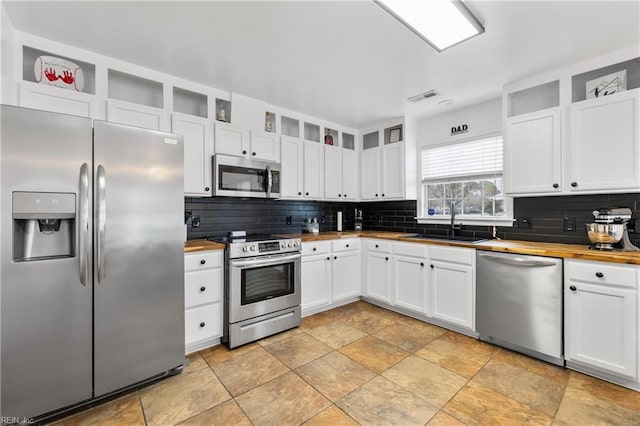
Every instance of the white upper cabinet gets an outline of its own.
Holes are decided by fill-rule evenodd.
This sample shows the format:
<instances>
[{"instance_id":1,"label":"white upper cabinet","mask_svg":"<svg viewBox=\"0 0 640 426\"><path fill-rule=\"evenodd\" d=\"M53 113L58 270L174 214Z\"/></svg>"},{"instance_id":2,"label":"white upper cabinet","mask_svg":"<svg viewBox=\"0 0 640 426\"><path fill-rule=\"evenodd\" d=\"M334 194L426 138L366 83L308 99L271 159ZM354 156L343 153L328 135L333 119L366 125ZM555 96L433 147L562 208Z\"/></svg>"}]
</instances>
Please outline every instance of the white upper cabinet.
<instances>
[{"instance_id":1,"label":"white upper cabinet","mask_svg":"<svg viewBox=\"0 0 640 426\"><path fill-rule=\"evenodd\" d=\"M210 196L211 192L213 141L213 124L210 120L200 117L177 113L172 113L172 132L183 135L184 137L184 172L185 196Z\"/></svg>"},{"instance_id":2,"label":"white upper cabinet","mask_svg":"<svg viewBox=\"0 0 640 426\"><path fill-rule=\"evenodd\" d=\"M19 82L19 105L23 107L74 115L92 118L95 114L95 96L89 94L28 82Z\"/></svg>"},{"instance_id":3,"label":"white upper cabinet","mask_svg":"<svg viewBox=\"0 0 640 426\"><path fill-rule=\"evenodd\" d=\"M505 142L505 156L504 165L505 191L508 195L531 196L578 193L591 194L639 191L640 187L640 132L639 128L640 70L637 49L628 49L526 80L506 85L503 91L503 111Z\"/></svg>"},{"instance_id":4,"label":"white upper cabinet","mask_svg":"<svg viewBox=\"0 0 640 426\"><path fill-rule=\"evenodd\" d=\"M355 144L355 136L351 134L343 132L342 135L342 199L353 200L357 200L359 196L359 159Z\"/></svg>"},{"instance_id":5,"label":"white upper cabinet","mask_svg":"<svg viewBox=\"0 0 640 426\"><path fill-rule=\"evenodd\" d=\"M315 199L322 199L324 194L323 192L324 176L324 152L323 145L317 142L306 140L304 142L304 192L303 196L306 198Z\"/></svg>"},{"instance_id":6,"label":"white upper cabinet","mask_svg":"<svg viewBox=\"0 0 640 426\"><path fill-rule=\"evenodd\" d=\"M165 119L165 114L164 110L157 108L133 103L114 99L108 99L106 106L106 117L107 121L117 123L140 127L155 130L163 130L166 128Z\"/></svg>"},{"instance_id":7,"label":"white upper cabinet","mask_svg":"<svg viewBox=\"0 0 640 426\"><path fill-rule=\"evenodd\" d=\"M303 194L304 184L303 165L304 167L304 148L303 141L297 138L286 136L281 136L281 198L302 198Z\"/></svg>"},{"instance_id":8,"label":"white upper cabinet","mask_svg":"<svg viewBox=\"0 0 640 426\"><path fill-rule=\"evenodd\" d=\"M364 149L362 156L362 200L375 200L379 198L380 160L380 151L377 147L370 149Z\"/></svg>"},{"instance_id":9,"label":"white upper cabinet","mask_svg":"<svg viewBox=\"0 0 640 426\"><path fill-rule=\"evenodd\" d=\"M640 189L640 153L639 112L640 88L599 98L591 99L574 104L571 108L571 134L570 155L571 167L569 188L571 192L591 191L636 191Z\"/></svg>"},{"instance_id":10,"label":"white upper cabinet","mask_svg":"<svg viewBox=\"0 0 640 426\"><path fill-rule=\"evenodd\" d=\"M235 157L247 157L250 148L249 133L245 130L231 125L231 124L216 122L215 129L215 142L214 146L216 154L232 155Z\"/></svg>"},{"instance_id":11,"label":"white upper cabinet","mask_svg":"<svg viewBox=\"0 0 640 426\"><path fill-rule=\"evenodd\" d=\"M342 173L342 154L341 149L337 146L324 145L324 198L328 200L338 200L342 198L342 186L343 182Z\"/></svg>"},{"instance_id":12,"label":"white upper cabinet","mask_svg":"<svg viewBox=\"0 0 640 426\"><path fill-rule=\"evenodd\" d=\"M505 163L505 192L510 195L557 192L561 191L562 148L561 143L561 115L559 107L531 113L508 118L505 127Z\"/></svg>"},{"instance_id":13,"label":"white upper cabinet","mask_svg":"<svg viewBox=\"0 0 640 426\"><path fill-rule=\"evenodd\" d=\"M396 142L395 144L384 146L381 153L381 169L382 173L381 199L396 199L404 197L405 172L404 163L404 145Z\"/></svg>"},{"instance_id":14,"label":"white upper cabinet","mask_svg":"<svg viewBox=\"0 0 640 426\"><path fill-rule=\"evenodd\" d=\"M251 133L250 154L250 158L258 159L268 161L278 162L280 158L280 141L276 134L268 132L253 131L252 129Z\"/></svg>"}]
</instances>

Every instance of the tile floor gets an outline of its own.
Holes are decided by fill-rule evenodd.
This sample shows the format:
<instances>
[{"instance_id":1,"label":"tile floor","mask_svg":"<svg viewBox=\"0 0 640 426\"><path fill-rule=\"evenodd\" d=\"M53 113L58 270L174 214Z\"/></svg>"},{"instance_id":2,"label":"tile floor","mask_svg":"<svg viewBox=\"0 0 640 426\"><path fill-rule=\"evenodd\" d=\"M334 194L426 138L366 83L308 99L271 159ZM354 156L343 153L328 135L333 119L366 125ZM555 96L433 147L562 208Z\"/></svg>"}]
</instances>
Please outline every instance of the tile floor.
<instances>
[{"instance_id":1,"label":"tile floor","mask_svg":"<svg viewBox=\"0 0 640 426\"><path fill-rule=\"evenodd\" d=\"M303 319L301 327L231 351L219 346L190 355L184 373L60 421L64 425L299 425L333 425L376 424L406 425L517 424L577 425L595 424L640 425L640 393L532 359L363 302L356 302Z\"/></svg>"}]
</instances>

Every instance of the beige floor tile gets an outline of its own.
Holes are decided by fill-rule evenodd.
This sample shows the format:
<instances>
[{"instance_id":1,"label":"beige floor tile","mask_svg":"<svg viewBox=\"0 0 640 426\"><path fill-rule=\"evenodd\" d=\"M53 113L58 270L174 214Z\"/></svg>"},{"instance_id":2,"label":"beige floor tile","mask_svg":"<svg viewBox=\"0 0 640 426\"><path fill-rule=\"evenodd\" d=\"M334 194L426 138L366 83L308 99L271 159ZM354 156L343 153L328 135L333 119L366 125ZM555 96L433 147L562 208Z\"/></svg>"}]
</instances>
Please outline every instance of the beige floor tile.
<instances>
[{"instance_id":1,"label":"beige floor tile","mask_svg":"<svg viewBox=\"0 0 640 426\"><path fill-rule=\"evenodd\" d=\"M307 333L323 343L335 349L338 349L361 338L366 336L366 333L347 325L341 321L335 321L308 331Z\"/></svg>"},{"instance_id":2,"label":"beige floor tile","mask_svg":"<svg viewBox=\"0 0 640 426\"><path fill-rule=\"evenodd\" d=\"M215 364L212 368L215 373L233 396L237 396L267 382L288 372L288 368L272 355L260 346L256 346L256 348L222 363Z\"/></svg>"},{"instance_id":3,"label":"beige floor tile","mask_svg":"<svg viewBox=\"0 0 640 426\"><path fill-rule=\"evenodd\" d=\"M330 311L333 312L341 318L347 318L354 315L364 311L373 312L379 311L381 308L372 304L362 301L358 301L341 306Z\"/></svg>"},{"instance_id":4,"label":"beige floor tile","mask_svg":"<svg viewBox=\"0 0 640 426\"><path fill-rule=\"evenodd\" d=\"M333 352L299 368L296 372L306 381L332 401L336 401L376 376L374 372L338 352Z\"/></svg>"},{"instance_id":5,"label":"beige floor tile","mask_svg":"<svg viewBox=\"0 0 640 426\"><path fill-rule=\"evenodd\" d=\"M342 320L346 325L360 330L365 333L371 333L379 329L390 325L398 321L399 314L391 315L385 312L369 310L362 310L362 311L344 318Z\"/></svg>"},{"instance_id":6,"label":"beige floor tile","mask_svg":"<svg viewBox=\"0 0 640 426\"><path fill-rule=\"evenodd\" d=\"M554 417L564 394L565 385L555 381L537 375L524 368L518 367L492 359L474 377L471 381L496 391L508 397L521 402L530 407Z\"/></svg>"},{"instance_id":7,"label":"beige floor tile","mask_svg":"<svg viewBox=\"0 0 640 426\"><path fill-rule=\"evenodd\" d=\"M168 379L141 390L140 396L146 420L148 425L160 425L175 424L230 399L230 395L210 369L206 368L189 374L183 374Z\"/></svg>"},{"instance_id":8,"label":"beige floor tile","mask_svg":"<svg viewBox=\"0 0 640 426\"><path fill-rule=\"evenodd\" d=\"M302 318L300 327L298 328L302 331L308 331L313 329L330 323L339 319L340 319L340 313L336 309L340 309L338 308L331 310L323 312L306 317Z\"/></svg>"},{"instance_id":9,"label":"beige floor tile","mask_svg":"<svg viewBox=\"0 0 640 426\"><path fill-rule=\"evenodd\" d=\"M268 345L302 333L302 330L298 327L297 327L262 339L257 343L264 347Z\"/></svg>"},{"instance_id":10,"label":"beige floor tile","mask_svg":"<svg viewBox=\"0 0 640 426\"><path fill-rule=\"evenodd\" d=\"M530 372L548 379L553 380L564 385L568 383L570 374L570 370L521 354L500 347L493 356L493 359L519 367L523 368Z\"/></svg>"},{"instance_id":11,"label":"beige floor tile","mask_svg":"<svg viewBox=\"0 0 640 426\"><path fill-rule=\"evenodd\" d=\"M250 343L252 344L245 345L235 349L231 350L221 344L204 350L200 352L201 355L210 366L226 361L255 349L259 345L256 343Z\"/></svg>"},{"instance_id":12,"label":"beige floor tile","mask_svg":"<svg viewBox=\"0 0 640 426\"><path fill-rule=\"evenodd\" d=\"M555 418L559 421L571 424L599 424L636 425L640 424L640 394L636 392L578 373L572 372L570 380Z\"/></svg>"},{"instance_id":13,"label":"beige floor tile","mask_svg":"<svg viewBox=\"0 0 640 426\"><path fill-rule=\"evenodd\" d=\"M428 423L429 426L464 426L465 424L448 414L443 411L439 411Z\"/></svg>"},{"instance_id":14,"label":"beige floor tile","mask_svg":"<svg viewBox=\"0 0 640 426\"><path fill-rule=\"evenodd\" d=\"M196 352L191 354L186 357L184 367L182 374L194 372L199 370L203 368L208 368L209 366L201 355L200 353Z\"/></svg>"},{"instance_id":15,"label":"beige floor tile","mask_svg":"<svg viewBox=\"0 0 640 426\"><path fill-rule=\"evenodd\" d=\"M234 400L230 400L212 408L207 410L179 424L181 426L225 426L229 425L238 426L252 426L251 422Z\"/></svg>"},{"instance_id":16,"label":"beige floor tile","mask_svg":"<svg viewBox=\"0 0 640 426\"><path fill-rule=\"evenodd\" d=\"M332 405L315 416L304 424L306 426L357 426L358 423L341 410L334 405Z\"/></svg>"},{"instance_id":17,"label":"beige floor tile","mask_svg":"<svg viewBox=\"0 0 640 426\"><path fill-rule=\"evenodd\" d=\"M474 425L478 424L489 425L497 424L540 425L550 425L553 418L545 414L478 384L470 382L442 409L447 413L467 424Z\"/></svg>"},{"instance_id":18,"label":"beige floor tile","mask_svg":"<svg viewBox=\"0 0 640 426\"><path fill-rule=\"evenodd\" d=\"M434 335L429 329L413 327L399 322L375 331L372 334L372 335L400 347L409 352L414 352L434 340L439 335Z\"/></svg>"},{"instance_id":19,"label":"beige floor tile","mask_svg":"<svg viewBox=\"0 0 640 426\"><path fill-rule=\"evenodd\" d=\"M412 355L397 364L384 372L382 376L415 394L435 406L441 408L467 383L468 379L423 359Z\"/></svg>"},{"instance_id":20,"label":"beige floor tile","mask_svg":"<svg viewBox=\"0 0 640 426\"><path fill-rule=\"evenodd\" d=\"M423 425L437 413L438 409L410 392L382 377L378 376L337 402L336 405L361 424L370 425Z\"/></svg>"},{"instance_id":21,"label":"beige floor tile","mask_svg":"<svg viewBox=\"0 0 640 426\"><path fill-rule=\"evenodd\" d=\"M129 426L138 425L145 426L145 421L142 407L137 391L135 393L110 401L56 422L54 425L59 426L76 426L80 425L103 426Z\"/></svg>"},{"instance_id":22,"label":"beige floor tile","mask_svg":"<svg viewBox=\"0 0 640 426\"><path fill-rule=\"evenodd\" d=\"M469 378L476 374L491 358L496 349L495 347L468 337L456 333L448 332L434 340L421 349L415 352L416 355L457 373L465 377Z\"/></svg>"},{"instance_id":23,"label":"beige floor tile","mask_svg":"<svg viewBox=\"0 0 640 426\"><path fill-rule=\"evenodd\" d=\"M420 329L424 332L434 336L434 337L438 337L448 332L448 330L421 320L417 319L407 316L403 316L398 322L405 325Z\"/></svg>"},{"instance_id":24,"label":"beige floor tile","mask_svg":"<svg viewBox=\"0 0 640 426\"><path fill-rule=\"evenodd\" d=\"M295 425L300 424L310 419L323 410L331 405L329 401L294 373L289 373L256 388L235 399L254 424L259 425Z\"/></svg>"},{"instance_id":25,"label":"beige floor tile","mask_svg":"<svg viewBox=\"0 0 640 426\"><path fill-rule=\"evenodd\" d=\"M340 349L339 351L350 358L356 361L375 372L380 373L392 366L409 355L409 353L398 347L372 336L367 336Z\"/></svg>"},{"instance_id":26,"label":"beige floor tile","mask_svg":"<svg viewBox=\"0 0 640 426\"><path fill-rule=\"evenodd\" d=\"M295 369L324 355L334 350L305 333L298 335L279 341L265 347L265 349L291 369Z\"/></svg>"}]
</instances>

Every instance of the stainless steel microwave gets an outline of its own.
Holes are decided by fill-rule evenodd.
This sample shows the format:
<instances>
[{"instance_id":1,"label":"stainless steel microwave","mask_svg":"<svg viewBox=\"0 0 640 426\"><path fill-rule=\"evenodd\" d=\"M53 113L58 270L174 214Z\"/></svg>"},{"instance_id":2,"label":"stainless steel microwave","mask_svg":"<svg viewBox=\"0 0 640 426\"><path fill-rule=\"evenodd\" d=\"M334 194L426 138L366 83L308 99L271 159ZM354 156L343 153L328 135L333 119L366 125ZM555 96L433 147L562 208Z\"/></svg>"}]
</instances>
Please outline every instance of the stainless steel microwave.
<instances>
[{"instance_id":1,"label":"stainless steel microwave","mask_svg":"<svg viewBox=\"0 0 640 426\"><path fill-rule=\"evenodd\" d=\"M251 197L258 198L280 198L280 165L281 164L223 155L213 155L213 196L220 196Z\"/></svg>"}]
</instances>

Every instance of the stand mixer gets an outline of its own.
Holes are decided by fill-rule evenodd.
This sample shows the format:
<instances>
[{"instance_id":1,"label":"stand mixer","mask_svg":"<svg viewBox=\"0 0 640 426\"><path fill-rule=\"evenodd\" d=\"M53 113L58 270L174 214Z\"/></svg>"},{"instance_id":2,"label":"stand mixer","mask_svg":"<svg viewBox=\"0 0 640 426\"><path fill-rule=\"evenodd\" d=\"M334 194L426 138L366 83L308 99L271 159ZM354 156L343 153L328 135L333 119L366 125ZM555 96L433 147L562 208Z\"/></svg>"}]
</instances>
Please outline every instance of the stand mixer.
<instances>
[{"instance_id":1,"label":"stand mixer","mask_svg":"<svg viewBox=\"0 0 640 426\"><path fill-rule=\"evenodd\" d=\"M593 211L594 219L594 223L585 224L588 236L592 244L589 248L596 250L640 251L638 247L634 246L630 241L628 233L627 224L632 221L632 212L630 208L618 207L606 207Z\"/></svg>"}]
</instances>

